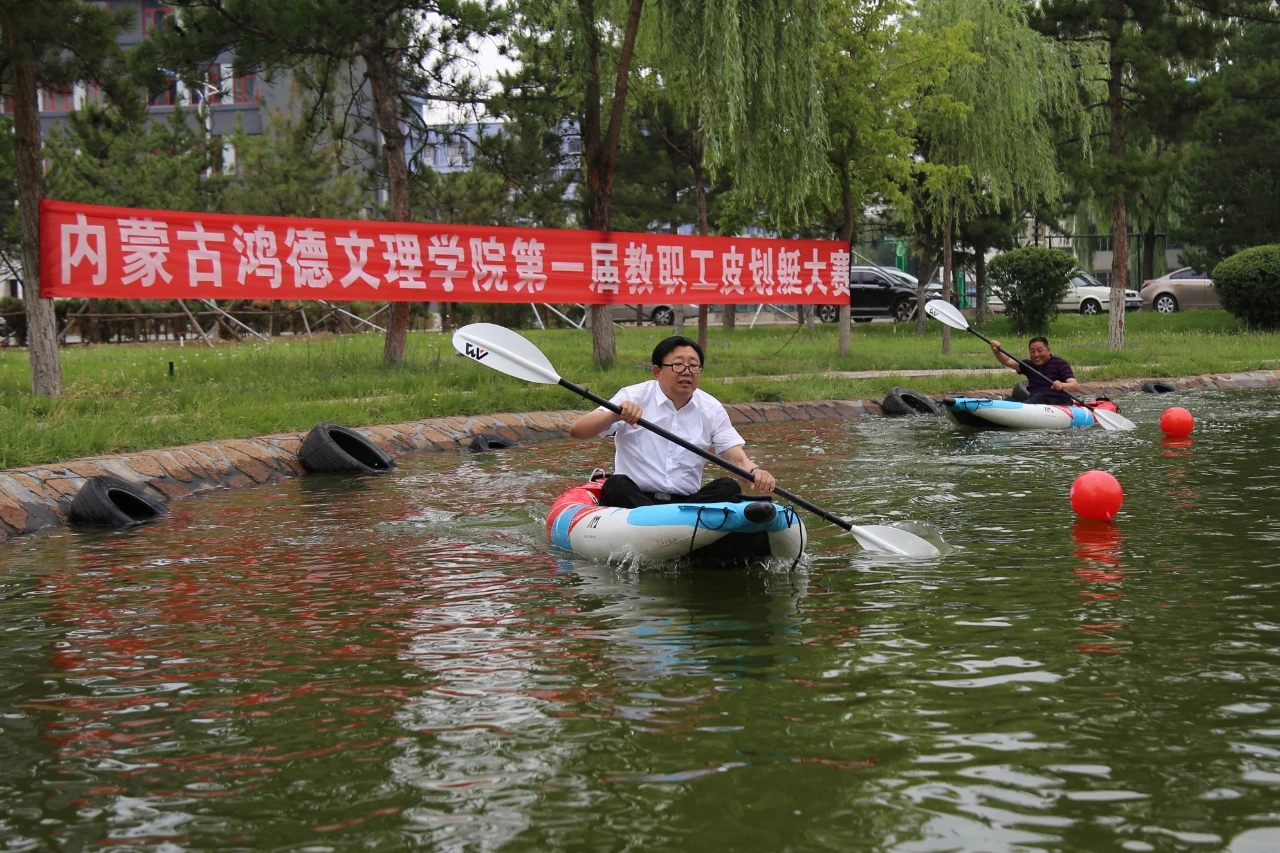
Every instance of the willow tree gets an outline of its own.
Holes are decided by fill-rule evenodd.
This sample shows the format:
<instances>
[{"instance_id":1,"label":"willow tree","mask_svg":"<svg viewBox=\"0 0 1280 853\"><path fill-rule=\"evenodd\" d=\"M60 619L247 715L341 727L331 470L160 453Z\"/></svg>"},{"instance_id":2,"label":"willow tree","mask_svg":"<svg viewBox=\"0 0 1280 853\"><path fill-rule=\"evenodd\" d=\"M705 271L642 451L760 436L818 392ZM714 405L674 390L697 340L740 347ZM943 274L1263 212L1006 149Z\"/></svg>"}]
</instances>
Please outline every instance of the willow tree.
<instances>
[{"instance_id":1,"label":"willow tree","mask_svg":"<svg viewBox=\"0 0 1280 853\"><path fill-rule=\"evenodd\" d=\"M584 176L584 226L592 230L610 230L612 190L639 38L672 39L672 44L653 51L654 63L645 72L690 80L708 167L730 162L740 186L766 204L798 204L815 172L822 169L823 119L816 51L823 32L824 0L649 0L568 0L520 0L512 5L517 23L512 39L515 54L526 67L507 81L509 87L542 87L541 95L567 103L581 135ZM591 311L594 362L604 368L616 360L616 344L609 311Z\"/></svg>"},{"instance_id":2,"label":"willow tree","mask_svg":"<svg viewBox=\"0 0 1280 853\"><path fill-rule=\"evenodd\" d=\"M915 109L923 93L944 83L950 66L968 54L964 44L970 31L964 26L938 35L912 31L901 24L910 7L906 0L832 0L828 8L827 36L822 46L820 63L828 138L825 156L829 167L806 200L808 232L833 236L852 247L858 223L869 203L889 204L898 209L910 203L905 191L912 181L916 120ZM850 347L850 306L846 303L839 309L838 354L848 355Z\"/></svg>"},{"instance_id":3,"label":"willow tree","mask_svg":"<svg viewBox=\"0 0 1280 853\"><path fill-rule=\"evenodd\" d=\"M467 53L468 38L493 28L493 13L487 4L462 0L363 0L357 4L320 0L170 0L180 11L177 21L167 21L167 31L143 43L158 65L175 68L195 84L208 83L209 63L221 55L233 54L237 73L289 72L316 107L303 113L329 121L322 106L346 98L349 140L370 154L356 165L385 179L391 221L410 221L410 182L406 144L412 130L425 134L422 105L438 101L474 101L474 78L457 70L459 58ZM410 310L409 302L391 302L384 349L384 364L395 365L404 361Z\"/></svg>"},{"instance_id":4,"label":"willow tree","mask_svg":"<svg viewBox=\"0 0 1280 853\"><path fill-rule=\"evenodd\" d=\"M981 61L956 65L920 112L920 136L928 160L922 163L924 199L941 231L943 255L943 298L949 298L953 272L953 235L957 219L966 219L1006 201L1054 200L1062 189L1054 144L1056 123L1083 115L1072 58L1064 47L1029 27L1025 5L1017 0L926 0L919 5L918 25L926 32L946 32L967 21L972 28L969 48ZM950 329L943 327L943 353L950 353Z\"/></svg>"}]
</instances>

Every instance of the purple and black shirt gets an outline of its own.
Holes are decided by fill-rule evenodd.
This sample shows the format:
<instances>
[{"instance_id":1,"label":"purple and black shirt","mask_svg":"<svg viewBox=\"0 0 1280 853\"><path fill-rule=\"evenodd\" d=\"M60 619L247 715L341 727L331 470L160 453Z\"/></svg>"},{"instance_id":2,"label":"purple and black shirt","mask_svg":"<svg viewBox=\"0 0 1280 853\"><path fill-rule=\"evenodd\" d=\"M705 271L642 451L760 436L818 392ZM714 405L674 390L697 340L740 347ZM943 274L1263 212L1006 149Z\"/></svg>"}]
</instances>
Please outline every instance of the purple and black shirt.
<instances>
[{"instance_id":1,"label":"purple and black shirt","mask_svg":"<svg viewBox=\"0 0 1280 853\"><path fill-rule=\"evenodd\" d=\"M1028 371L1023 364L1019 365L1018 372L1027 376L1027 390L1030 395L1040 394L1044 402L1054 405L1069 405L1072 401L1071 396L1052 387L1052 382L1057 381L1065 382L1075 377L1067 360L1052 354L1050 358L1043 366L1036 368L1046 379Z\"/></svg>"}]
</instances>

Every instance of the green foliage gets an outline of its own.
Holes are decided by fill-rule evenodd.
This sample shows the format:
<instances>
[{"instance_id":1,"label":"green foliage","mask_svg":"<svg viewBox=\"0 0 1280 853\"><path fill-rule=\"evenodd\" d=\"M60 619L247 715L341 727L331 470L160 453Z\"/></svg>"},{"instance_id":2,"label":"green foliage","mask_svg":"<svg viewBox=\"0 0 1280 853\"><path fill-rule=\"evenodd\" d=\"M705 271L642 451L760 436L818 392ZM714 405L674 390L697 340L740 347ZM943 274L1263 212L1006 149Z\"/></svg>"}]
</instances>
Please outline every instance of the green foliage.
<instances>
[{"instance_id":1,"label":"green foliage","mask_svg":"<svg viewBox=\"0 0 1280 853\"><path fill-rule=\"evenodd\" d=\"M62 200L127 207L193 211L218 210L220 192L226 182L217 176L204 177L221 157L221 149L211 151L207 132L194 113L177 107L166 122L149 120L147 116L90 104L69 114L65 125L54 128L45 147L51 165L46 180L48 197Z\"/></svg>"},{"instance_id":2,"label":"green foliage","mask_svg":"<svg viewBox=\"0 0 1280 853\"><path fill-rule=\"evenodd\" d=\"M1054 119L1076 115L1082 110L1069 52L1029 27L1026 5L1012 0L928 0L919 6L919 26L924 32L942 34L967 25L971 34L968 48L980 61L956 61L945 81L920 106L925 199L939 225L951 215L962 220L1003 201L1023 202L1038 198L1053 199L1061 191L1054 146Z\"/></svg>"},{"instance_id":3,"label":"green foliage","mask_svg":"<svg viewBox=\"0 0 1280 853\"><path fill-rule=\"evenodd\" d=\"M1064 250L1033 246L1029 246L999 255L991 261L987 268L992 288L1005 303L1005 313L1018 334L1047 334L1057 315L1056 305L1067 295L1071 273L1078 267L1075 257Z\"/></svg>"},{"instance_id":4,"label":"green foliage","mask_svg":"<svg viewBox=\"0 0 1280 853\"><path fill-rule=\"evenodd\" d=\"M1280 328L1280 245L1275 244L1251 248L1233 255L1220 263L1213 270L1214 287L1224 308L1251 328L1272 331Z\"/></svg>"},{"instance_id":5,"label":"green foliage","mask_svg":"<svg viewBox=\"0 0 1280 853\"><path fill-rule=\"evenodd\" d=\"M336 142L317 141L305 123L282 114L271 115L263 134L247 134L241 124L230 137L237 159L236 175L226 178L219 202L220 211L233 213L320 218L354 218L358 215L360 186L354 172L343 167Z\"/></svg>"},{"instance_id":6,"label":"green foliage","mask_svg":"<svg viewBox=\"0 0 1280 853\"><path fill-rule=\"evenodd\" d=\"M1180 225L1176 232L1186 247L1185 262L1201 269L1210 269L1225 258L1244 249L1269 243L1280 233L1280 102L1274 95L1280 88L1280 61L1272 48L1276 37L1275 26L1252 24L1229 42L1227 60L1219 64L1216 73L1201 80L1201 85L1217 93L1222 100L1205 116L1199 143L1190 158L1179 208Z\"/></svg>"}]
</instances>

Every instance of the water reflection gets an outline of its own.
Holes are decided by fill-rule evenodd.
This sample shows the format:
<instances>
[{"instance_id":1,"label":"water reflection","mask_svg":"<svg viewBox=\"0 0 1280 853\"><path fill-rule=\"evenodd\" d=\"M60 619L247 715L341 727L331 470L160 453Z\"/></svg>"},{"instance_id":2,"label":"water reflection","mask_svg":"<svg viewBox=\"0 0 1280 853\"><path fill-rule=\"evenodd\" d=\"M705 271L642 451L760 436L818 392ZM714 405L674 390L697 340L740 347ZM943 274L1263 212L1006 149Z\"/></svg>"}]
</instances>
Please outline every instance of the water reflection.
<instances>
[{"instance_id":1,"label":"water reflection","mask_svg":"<svg viewBox=\"0 0 1280 853\"><path fill-rule=\"evenodd\" d=\"M1280 533L1280 396L1215 394L1180 401L1198 413L1195 446L1167 446L1154 426L1164 401L1126 402L1135 433L958 434L939 419L750 426L748 438L783 483L819 504L868 523L910 519L936 526L957 549L942 561L893 562L862 553L843 531L812 521L810 559L797 570L639 569L574 561L546 546L541 520L550 500L600 459L605 447L567 442L477 455L407 457L400 472L380 478L314 478L179 501L173 520L128 533L59 531L8 547L0 595L0 845L8 849L366 849L517 850L585 849L1080 850L1271 849L1280 826L1273 799L1280 782L1280 618L1276 614ZM1066 497L1073 477L1090 467L1114 471L1126 488L1125 510L1111 525L1073 520Z\"/></svg>"}]
</instances>

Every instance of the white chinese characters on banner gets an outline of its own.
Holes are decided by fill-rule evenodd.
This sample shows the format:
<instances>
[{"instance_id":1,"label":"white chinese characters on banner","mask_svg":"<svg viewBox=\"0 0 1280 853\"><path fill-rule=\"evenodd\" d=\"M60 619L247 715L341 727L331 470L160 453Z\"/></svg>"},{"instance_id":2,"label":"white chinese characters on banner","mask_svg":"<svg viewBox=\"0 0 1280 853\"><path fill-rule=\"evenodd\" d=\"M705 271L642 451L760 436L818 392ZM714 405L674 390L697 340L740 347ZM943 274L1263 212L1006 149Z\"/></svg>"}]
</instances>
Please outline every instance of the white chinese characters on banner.
<instances>
[{"instance_id":1,"label":"white chinese characters on banner","mask_svg":"<svg viewBox=\"0 0 1280 853\"><path fill-rule=\"evenodd\" d=\"M543 252L546 245L535 238L526 239L517 237L513 244L513 255L516 265L517 281L515 287L516 291L526 290L530 294L544 291L546 285L547 277L544 271L544 263Z\"/></svg>"},{"instance_id":2,"label":"white chinese characters on banner","mask_svg":"<svg viewBox=\"0 0 1280 853\"><path fill-rule=\"evenodd\" d=\"M188 267L188 285L195 288L204 282L218 288L222 286L221 253L209 249L209 243L220 243L226 241L224 233L207 231L200 220L196 220L191 231L179 230L176 235L179 240L195 242L197 247L187 251Z\"/></svg>"},{"instance_id":3,"label":"white chinese characters on banner","mask_svg":"<svg viewBox=\"0 0 1280 853\"><path fill-rule=\"evenodd\" d=\"M505 261L506 251L505 245L492 236L485 240L478 238L470 238L470 244L472 256L473 280L473 288L478 291L494 290L500 292L506 292L509 284L505 281L506 267Z\"/></svg>"},{"instance_id":4,"label":"white chinese characters on banner","mask_svg":"<svg viewBox=\"0 0 1280 853\"><path fill-rule=\"evenodd\" d=\"M77 214L76 224L62 224L61 231L62 283L65 284L71 281L71 270L82 262L87 261L94 266L92 283L96 286L104 285L107 275L107 262L106 229L101 225L89 225L85 214Z\"/></svg>"},{"instance_id":5,"label":"white chinese characters on banner","mask_svg":"<svg viewBox=\"0 0 1280 853\"><path fill-rule=\"evenodd\" d=\"M182 294L215 297L233 277L245 296L282 299L286 265L294 288L321 298L342 292L342 299L475 299L479 301L623 302L664 300L679 296L698 303L847 300L850 252L839 244L829 242L512 229L367 222L334 222L110 209L48 201L53 215L43 219L41 263L52 296L139 295L136 289L122 290L120 286L139 285L161 298L182 298Z\"/></svg>"},{"instance_id":6,"label":"white chinese characters on banner","mask_svg":"<svg viewBox=\"0 0 1280 853\"><path fill-rule=\"evenodd\" d=\"M349 265L349 272L341 278L340 283L345 289L359 280L376 290L380 284L378 278L366 272L365 268L368 262L368 251L374 247L375 243L374 239L360 237L354 228L347 235L335 237L335 242L344 249Z\"/></svg>"},{"instance_id":7,"label":"white chinese characters on banner","mask_svg":"<svg viewBox=\"0 0 1280 853\"><path fill-rule=\"evenodd\" d=\"M591 256L591 290L600 293L618 293L620 285L619 270L617 265L618 257L617 245L610 243L592 243L590 248Z\"/></svg>"},{"instance_id":8,"label":"white chinese characters on banner","mask_svg":"<svg viewBox=\"0 0 1280 853\"><path fill-rule=\"evenodd\" d=\"M131 218L117 221L123 259L123 274L121 281L125 285L140 281L143 287L153 286L158 275L166 284L172 281L172 276L165 267L170 249L167 224L149 219Z\"/></svg>"},{"instance_id":9,"label":"white chinese characters on banner","mask_svg":"<svg viewBox=\"0 0 1280 853\"><path fill-rule=\"evenodd\" d=\"M277 245L275 233L260 225L252 231L247 232L238 223L232 227L236 235L231 244L240 256L237 277L238 284L246 284L246 278L251 275L266 278L273 289L278 289L282 282L282 264L277 255Z\"/></svg>"},{"instance_id":10,"label":"white chinese characters on banner","mask_svg":"<svg viewBox=\"0 0 1280 853\"><path fill-rule=\"evenodd\" d=\"M287 260L293 271L295 287L324 288L334 280L328 265L328 249L324 233L314 229L301 229L289 228L286 234L285 244L292 249Z\"/></svg>"}]
</instances>

